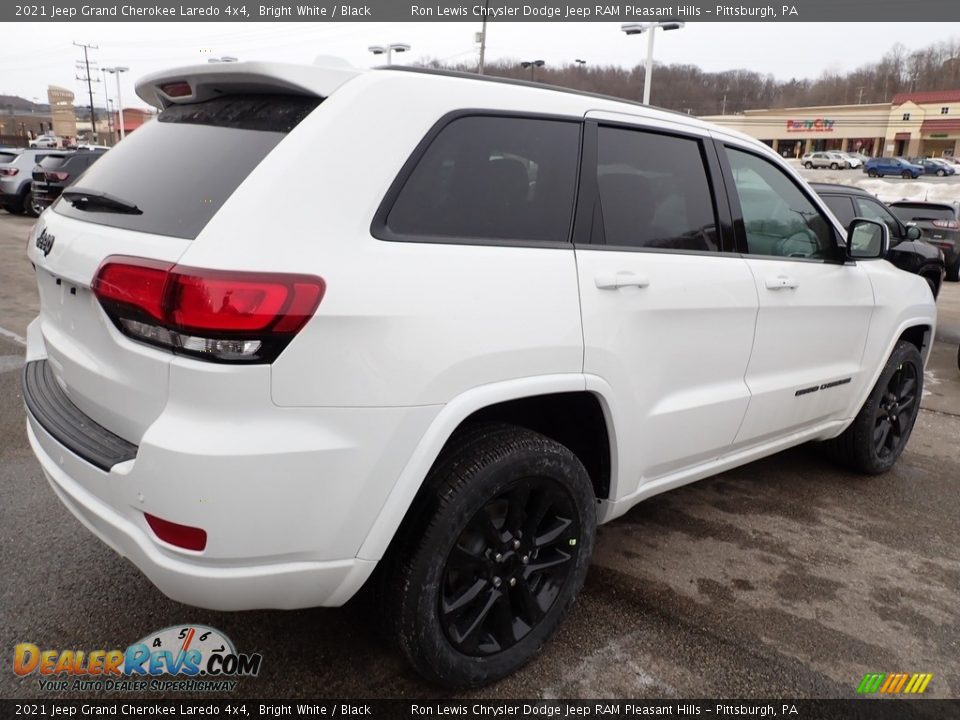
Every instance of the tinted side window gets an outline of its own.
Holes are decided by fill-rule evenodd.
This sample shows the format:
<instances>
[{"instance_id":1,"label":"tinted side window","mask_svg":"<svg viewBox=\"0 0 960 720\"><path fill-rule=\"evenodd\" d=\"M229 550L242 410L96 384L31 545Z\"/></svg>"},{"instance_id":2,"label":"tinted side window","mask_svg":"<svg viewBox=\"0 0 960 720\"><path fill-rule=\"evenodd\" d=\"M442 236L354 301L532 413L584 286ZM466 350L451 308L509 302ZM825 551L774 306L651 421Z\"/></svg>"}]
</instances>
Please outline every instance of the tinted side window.
<instances>
[{"instance_id":1,"label":"tinted side window","mask_svg":"<svg viewBox=\"0 0 960 720\"><path fill-rule=\"evenodd\" d=\"M805 258L834 258L837 246L830 223L787 174L770 162L757 156L728 147L727 152L741 208L749 253L756 255Z\"/></svg>"},{"instance_id":2,"label":"tinted side window","mask_svg":"<svg viewBox=\"0 0 960 720\"><path fill-rule=\"evenodd\" d=\"M568 242L574 202L579 150L580 124L575 122L522 118L476 116L457 119L445 126L431 143L404 184L386 218L387 230L398 236L480 240L489 239L552 242Z\"/></svg>"},{"instance_id":3,"label":"tinted side window","mask_svg":"<svg viewBox=\"0 0 960 720\"><path fill-rule=\"evenodd\" d=\"M700 141L623 128L601 127L598 131L598 159L597 176L605 244L612 246L658 248L682 250L715 251L719 249L717 225L712 197Z\"/></svg>"},{"instance_id":4,"label":"tinted side window","mask_svg":"<svg viewBox=\"0 0 960 720\"><path fill-rule=\"evenodd\" d=\"M822 196L822 198L826 204L844 227L848 227L850 223L856 215L850 198L846 196L828 195Z\"/></svg>"}]
</instances>

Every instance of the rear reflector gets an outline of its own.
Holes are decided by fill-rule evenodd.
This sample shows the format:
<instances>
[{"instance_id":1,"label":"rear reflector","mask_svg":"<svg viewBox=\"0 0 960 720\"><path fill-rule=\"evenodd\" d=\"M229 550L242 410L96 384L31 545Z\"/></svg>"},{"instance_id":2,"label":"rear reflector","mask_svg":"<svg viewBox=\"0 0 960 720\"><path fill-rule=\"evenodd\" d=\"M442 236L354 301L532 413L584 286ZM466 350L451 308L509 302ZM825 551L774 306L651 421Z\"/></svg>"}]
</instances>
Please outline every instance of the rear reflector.
<instances>
[{"instance_id":1,"label":"rear reflector","mask_svg":"<svg viewBox=\"0 0 960 720\"><path fill-rule=\"evenodd\" d=\"M185 549L195 551L201 551L205 549L207 538L207 534L203 529L179 524L159 518L148 513L144 513L147 523L158 538L167 543Z\"/></svg>"},{"instance_id":2,"label":"rear reflector","mask_svg":"<svg viewBox=\"0 0 960 720\"><path fill-rule=\"evenodd\" d=\"M105 311L120 331L132 338L186 355L219 362L248 363L272 362L315 313L325 291L325 282L317 276L277 273L253 273L192 268L140 258L113 256L106 259L97 272L92 288Z\"/></svg>"}]
</instances>

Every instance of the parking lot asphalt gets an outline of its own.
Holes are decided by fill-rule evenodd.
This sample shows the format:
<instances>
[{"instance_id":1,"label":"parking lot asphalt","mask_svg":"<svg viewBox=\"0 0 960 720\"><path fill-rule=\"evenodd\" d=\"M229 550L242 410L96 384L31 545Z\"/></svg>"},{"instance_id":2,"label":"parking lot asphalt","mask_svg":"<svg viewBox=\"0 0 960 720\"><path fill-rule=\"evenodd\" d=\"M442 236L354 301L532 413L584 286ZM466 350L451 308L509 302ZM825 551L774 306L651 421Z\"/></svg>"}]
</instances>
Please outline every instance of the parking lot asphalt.
<instances>
[{"instance_id":1,"label":"parking lot asphalt","mask_svg":"<svg viewBox=\"0 0 960 720\"><path fill-rule=\"evenodd\" d=\"M960 284L946 283L939 302L941 328L927 375L927 395L907 451L891 473L870 479L839 470L809 444L648 500L599 531L595 560L582 595L556 638L530 667L495 685L459 697L851 697L866 672L928 672L934 675L925 695L944 698L960 696L960 494L960 376L955 363L960 331ZM95 694L55 694L40 689L35 675L20 679L12 671L13 646L28 641L50 649L120 649L157 629L185 623L206 624L222 630L242 652L261 652L264 661L259 677L242 680L233 696L271 698L320 697L446 697L445 693L418 680L379 634L373 606L363 593L343 608L222 613L188 607L166 599L127 562L93 537L55 498L31 453L25 437L19 373L23 347L8 335L22 335L37 306L31 268L22 257L29 221L0 214L0 325L10 333L0 335L0 650L0 698L99 697Z\"/></svg>"}]
</instances>

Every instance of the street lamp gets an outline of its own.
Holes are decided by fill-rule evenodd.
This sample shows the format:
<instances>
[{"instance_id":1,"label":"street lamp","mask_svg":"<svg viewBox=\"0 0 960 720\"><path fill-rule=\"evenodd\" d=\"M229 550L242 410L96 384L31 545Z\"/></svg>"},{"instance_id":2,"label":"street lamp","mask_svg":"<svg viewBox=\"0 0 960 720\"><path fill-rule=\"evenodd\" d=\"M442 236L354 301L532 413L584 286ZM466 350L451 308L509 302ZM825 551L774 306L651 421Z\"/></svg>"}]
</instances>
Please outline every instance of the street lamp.
<instances>
[{"instance_id":1,"label":"street lamp","mask_svg":"<svg viewBox=\"0 0 960 720\"><path fill-rule=\"evenodd\" d=\"M544 60L536 60L532 61L521 61L521 68L530 68L531 76L531 81L535 80L534 79L535 68L542 67L546 64Z\"/></svg>"},{"instance_id":2,"label":"street lamp","mask_svg":"<svg viewBox=\"0 0 960 720\"><path fill-rule=\"evenodd\" d=\"M231 56L221 56L223 57L208 58L208 63L229 63L238 62L238 58Z\"/></svg>"},{"instance_id":3,"label":"street lamp","mask_svg":"<svg viewBox=\"0 0 960 720\"><path fill-rule=\"evenodd\" d=\"M110 144L114 145L113 132L113 125L110 120L110 99L107 93L107 77L105 73L103 79L103 110L107 115L107 132L110 133ZM102 68L103 72L107 72L107 68Z\"/></svg>"},{"instance_id":4,"label":"street lamp","mask_svg":"<svg viewBox=\"0 0 960 720\"><path fill-rule=\"evenodd\" d=\"M645 78L643 98L643 103L649 106L652 77L653 54L655 31L658 27L666 31L679 29L685 26L685 22L669 21L646 23L626 23L621 25L621 30L628 35L635 35L648 32L647 55L645 69Z\"/></svg>"},{"instance_id":5,"label":"street lamp","mask_svg":"<svg viewBox=\"0 0 960 720\"><path fill-rule=\"evenodd\" d=\"M386 63L388 66L392 64L392 53L394 52L401 53L410 51L411 47L409 44L401 43L393 43L386 45L379 45L369 46L367 50L376 55L386 55Z\"/></svg>"},{"instance_id":6,"label":"street lamp","mask_svg":"<svg viewBox=\"0 0 960 720\"><path fill-rule=\"evenodd\" d=\"M577 58L577 59L573 60L580 70L582 70L585 65L587 64L587 60Z\"/></svg>"},{"instance_id":7,"label":"street lamp","mask_svg":"<svg viewBox=\"0 0 960 720\"><path fill-rule=\"evenodd\" d=\"M120 74L129 70L127 66L116 66L112 67L103 68L104 71L116 75L117 85L117 97L118 119L118 123L120 127L120 139L125 139L125 127L123 115L123 109L120 78Z\"/></svg>"}]
</instances>

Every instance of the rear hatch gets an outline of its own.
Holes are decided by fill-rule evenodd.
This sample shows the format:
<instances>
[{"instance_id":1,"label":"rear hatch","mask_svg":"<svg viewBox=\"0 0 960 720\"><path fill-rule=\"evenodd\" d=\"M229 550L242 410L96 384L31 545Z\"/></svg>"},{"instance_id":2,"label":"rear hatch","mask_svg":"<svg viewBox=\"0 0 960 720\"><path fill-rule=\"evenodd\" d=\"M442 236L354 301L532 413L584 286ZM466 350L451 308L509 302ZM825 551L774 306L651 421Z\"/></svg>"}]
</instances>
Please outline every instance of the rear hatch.
<instances>
[{"instance_id":1,"label":"rear hatch","mask_svg":"<svg viewBox=\"0 0 960 720\"><path fill-rule=\"evenodd\" d=\"M73 152L51 153L39 160L32 172L33 184L32 189L35 201L42 203L51 203L59 195L59 191L70 179L71 173L66 166Z\"/></svg>"},{"instance_id":2,"label":"rear hatch","mask_svg":"<svg viewBox=\"0 0 960 720\"><path fill-rule=\"evenodd\" d=\"M915 203L901 202L890 205L891 209L898 218L905 223L913 223L921 229L923 239L943 249L953 250L960 235L960 223L957 218L957 214L952 206L929 203Z\"/></svg>"},{"instance_id":3,"label":"rear hatch","mask_svg":"<svg viewBox=\"0 0 960 720\"><path fill-rule=\"evenodd\" d=\"M174 264L238 186L297 123L321 102L322 97L265 92L230 95L225 85L224 94L199 103L172 104L97 161L39 220L31 235L28 251L36 270L41 303L40 328L56 382L79 409L103 427L131 443L138 444L147 428L160 414L167 400L170 351L132 340L120 332L91 289L99 268L109 256L129 256L168 266Z\"/></svg>"}]
</instances>

